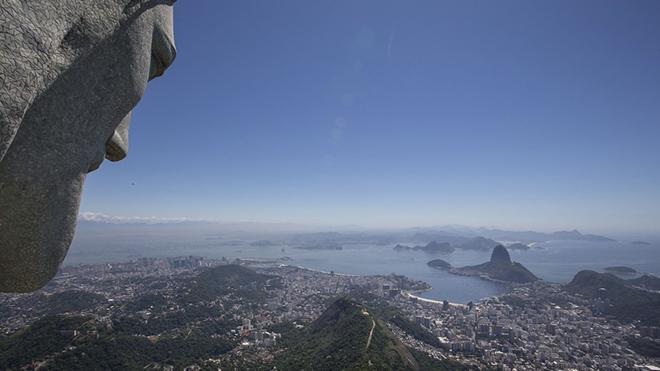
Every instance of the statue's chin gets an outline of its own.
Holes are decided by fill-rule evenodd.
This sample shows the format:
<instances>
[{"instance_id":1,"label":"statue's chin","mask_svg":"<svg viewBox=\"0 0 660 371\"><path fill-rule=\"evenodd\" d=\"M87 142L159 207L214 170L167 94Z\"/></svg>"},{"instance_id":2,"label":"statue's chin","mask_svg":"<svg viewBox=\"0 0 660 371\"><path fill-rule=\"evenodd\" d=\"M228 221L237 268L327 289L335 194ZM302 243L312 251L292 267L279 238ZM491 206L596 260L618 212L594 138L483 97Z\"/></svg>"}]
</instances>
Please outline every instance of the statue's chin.
<instances>
[{"instance_id":1,"label":"statue's chin","mask_svg":"<svg viewBox=\"0 0 660 371\"><path fill-rule=\"evenodd\" d=\"M56 273L67 252L74 233L79 204L80 195L85 175L81 174L67 180L59 180L48 183L41 181L10 181L0 183L0 252L0 292L29 292L43 287Z\"/></svg>"}]
</instances>

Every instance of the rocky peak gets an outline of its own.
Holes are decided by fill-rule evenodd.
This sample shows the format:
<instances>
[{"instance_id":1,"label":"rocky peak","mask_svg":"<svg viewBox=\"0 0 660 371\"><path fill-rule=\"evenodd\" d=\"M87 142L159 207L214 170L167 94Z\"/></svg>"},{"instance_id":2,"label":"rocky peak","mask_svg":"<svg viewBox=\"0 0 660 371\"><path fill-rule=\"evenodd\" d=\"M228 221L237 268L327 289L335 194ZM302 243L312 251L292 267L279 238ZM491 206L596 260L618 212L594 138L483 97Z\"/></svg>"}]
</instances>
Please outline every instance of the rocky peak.
<instances>
[{"instance_id":1,"label":"rocky peak","mask_svg":"<svg viewBox=\"0 0 660 371\"><path fill-rule=\"evenodd\" d=\"M511 264L511 259L509 254L507 250L504 246L500 245L498 245L493 249L490 261L492 263L504 263Z\"/></svg>"}]
</instances>

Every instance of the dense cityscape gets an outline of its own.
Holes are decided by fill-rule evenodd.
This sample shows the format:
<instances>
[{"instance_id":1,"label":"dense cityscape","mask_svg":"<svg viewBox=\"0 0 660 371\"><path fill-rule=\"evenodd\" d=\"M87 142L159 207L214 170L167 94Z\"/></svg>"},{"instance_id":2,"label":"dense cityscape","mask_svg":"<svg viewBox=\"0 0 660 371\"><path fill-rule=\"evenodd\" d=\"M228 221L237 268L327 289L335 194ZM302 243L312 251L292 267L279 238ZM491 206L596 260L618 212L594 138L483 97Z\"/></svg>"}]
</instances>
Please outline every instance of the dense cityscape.
<instances>
[{"instance_id":1,"label":"dense cityscape","mask_svg":"<svg viewBox=\"0 0 660 371\"><path fill-rule=\"evenodd\" d=\"M570 292L559 285L542 281L510 286L509 293L467 305L423 299L417 293L429 288L427 284L395 275L371 276L355 276L316 271L288 265L281 261L214 260L197 257L142 258L126 263L65 267L52 282L40 291L29 294L1 294L0 299L0 345L0 367L5 368L35 368L54 369L70 367L85 342L115 333L123 333L157 344L165 339L186 339L194 333L195 341L223 340L222 346L169 364L167 359L178 359L174 354L139 366L146 369L240 369L261 367L272 369L294 331L302 331L321 315L336 297L352 297L378 315L401 343L436 360L456 361L466 368L514 370L544 369L607 370L658 370L658 359L634 350L635 338L653 342L660 334L660 329L595 315L594 301ZM77 323L69 328L58 328L58 335L66 334L62 349L33 354L31 359L11 357L9 341L46 316L67 317L83 316L91 327Z\"/></svg>"}]
</instances>

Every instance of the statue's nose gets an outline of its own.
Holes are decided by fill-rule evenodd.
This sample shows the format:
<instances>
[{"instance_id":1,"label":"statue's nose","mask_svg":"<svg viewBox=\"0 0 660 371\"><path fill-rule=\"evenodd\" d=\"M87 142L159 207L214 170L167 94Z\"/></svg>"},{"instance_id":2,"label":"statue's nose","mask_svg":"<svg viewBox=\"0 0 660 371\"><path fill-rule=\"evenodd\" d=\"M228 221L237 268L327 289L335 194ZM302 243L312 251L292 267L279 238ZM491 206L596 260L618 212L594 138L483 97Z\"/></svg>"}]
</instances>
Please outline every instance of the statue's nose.
<instances>
[{"instance_id":1,"label":"statue's nose","mask_svg":"<svg viewBox=\"0 0 660 371\"><path fill-rule=\"evenodd\" d=\"M108 140L105 147L105 158L111 161L119 161L125 158L128 152L128 135L131 117L131 112L129 112L116 128L112 135Z\"/></svg>"},{"instance_id":2,"label":"statue's nose","mask_svg":"<svg viewBox=\"0 0 660 371\"><path fill-rule=\"evenodd\" d=\"M155 16L154 28L152 34L151 57L149 75L149 80L162 75L165 71L173 62L176 56L176 48L174 43L173 24L173 12L172 7L164 7ZM131 116L131 112L129 112L116 128L112 135L107 141L105 147L105 158L111 161L119 161L125 158L128 152L128 134Z\"/></svg>"}]
</instances>

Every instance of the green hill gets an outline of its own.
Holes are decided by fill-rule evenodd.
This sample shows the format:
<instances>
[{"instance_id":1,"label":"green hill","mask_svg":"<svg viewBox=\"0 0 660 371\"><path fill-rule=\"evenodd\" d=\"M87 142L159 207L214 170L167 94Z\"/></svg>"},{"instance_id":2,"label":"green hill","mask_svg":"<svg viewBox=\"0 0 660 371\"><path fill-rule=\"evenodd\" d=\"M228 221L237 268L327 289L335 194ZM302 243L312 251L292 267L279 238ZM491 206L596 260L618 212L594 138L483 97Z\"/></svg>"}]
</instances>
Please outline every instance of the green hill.
<instances>
[{"instance_id":1,"label":"green hill","mask_svg":"<svg viewBox=\"0 0 660 371\"><path fill-rule=\"evenodd\" d=\"M188 332L182 336L162 336L155 342L149 340L145 337L128 335L115 330L93 319L77 316L60 316L45 317L7 337L0 338L0 370L32 369L32 363L42 363L39 369L60 371L71 370L141 370L151 362L168 362L180 369L192 363L225 353L235 347L235 343L221 337L210 337L198 330Z\"/></svg>"},{"instance_id":2,"label":"green hill","mask_svg":"<svg viewBox=\"0 0 660 371\"><path fill-rule=\"evenodd\" d=\"M76 312L92 308L98 305L106 302L106 298L102 295L89 292L71 290L58 293L48 296L45 303L49 314L57 314L69 312Z\"/></svg>"},{"instance_id":3,"label":"green hill","mask_svg":"<svg viewBox=\"0 0 660 371\"><path fill-rule=\"evenodd\" d=\"M286 350L277 358L275 364L278 370L394 370L433 370L456 369L456 365L442 361L432 360L422 353L413 353L395 338L386 326L365 307L349 299L341 298L332 303L321 316L304 330L285 340L287 344Z\"/></svg>"},{"instance_id":4,"label":"green hill","mask_svg":"<svg viewBox=\"0 0 660 371\"><path fill-rule=\"evenodd\" d=\"M628 322L638 320L648 325L660 326L660 294L637 288L633 286L636 282L627 281L608 273L601 273L585 270L577 273L571 282L564 287L569 291L580 294L594 301L594 308L597 313L613 316L621 321Z\"/></svg>"},{"instance_id":5,"label":"green hill","mask_svg":"<svg viewBox=\"0 0 660 371\"><path fill-rule=\"evenodd\" d=\"M230 294L234 294L238 297L246 299L255 302L260 302L265 297L264 288L269 284L276 285L279 281L274 277L258 273L251 269L237 265L222 265L205 270L189 283L188 288L188 292L185 296L186 301L211 301L219 297Z\"/></svg>"},{"instance_id":6,"label":"green hill","mask_svg":"<svg viewBox=\"0 0 660 371\"><path fill-rule=\"evenodd\" d=\"M17 369L30 364L34 361L43 360L50 354L61 351L64 347L71 344L74 339L74 330L78 330L82 328L84 324L90 321L90 318L80 317L48 316L39 320L7 337L0 338L0 369L4 370L9 369Z\"/></svg>"}]
</instances>

